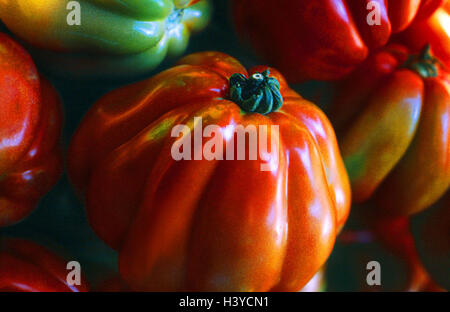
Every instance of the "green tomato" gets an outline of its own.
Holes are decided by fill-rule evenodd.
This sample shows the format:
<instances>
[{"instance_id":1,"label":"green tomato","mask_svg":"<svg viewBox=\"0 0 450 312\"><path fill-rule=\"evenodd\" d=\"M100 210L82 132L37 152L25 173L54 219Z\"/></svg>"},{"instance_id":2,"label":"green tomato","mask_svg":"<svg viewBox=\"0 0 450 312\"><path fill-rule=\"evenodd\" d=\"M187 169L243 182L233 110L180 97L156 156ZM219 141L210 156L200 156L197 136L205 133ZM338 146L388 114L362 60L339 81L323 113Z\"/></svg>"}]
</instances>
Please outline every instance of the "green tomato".
<instances>
[{"instance_id":1,"label":"green tomato","mask_svg":"<svg viewBox=\"0 0 450 312\"><path fill-rule=\"evenodd\" d=\"M78 77L106 77L115 78L139 75L157 67L168 56L178 56L185 51L191 33L203 29L208 23L210 16L210 6L208 0L195 1L189 0L80 0L76 1L64 0L0 0L0 18L11 31L33 47L33 53L39 63L43 64L55 72Z\"/></svg>"}]
</instances>

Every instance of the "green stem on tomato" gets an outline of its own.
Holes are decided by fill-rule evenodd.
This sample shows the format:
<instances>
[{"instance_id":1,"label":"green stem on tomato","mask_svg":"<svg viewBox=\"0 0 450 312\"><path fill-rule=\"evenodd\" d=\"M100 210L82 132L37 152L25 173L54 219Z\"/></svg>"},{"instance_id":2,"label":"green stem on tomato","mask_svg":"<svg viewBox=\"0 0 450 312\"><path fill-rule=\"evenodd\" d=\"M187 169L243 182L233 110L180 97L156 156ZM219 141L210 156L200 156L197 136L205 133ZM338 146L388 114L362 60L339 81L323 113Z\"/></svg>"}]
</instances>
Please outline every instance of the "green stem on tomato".
<instances>
[{"instance_id":1,"label":"green stem on tomato","mask_svg":"<svg viewBox=\"0 0 450 312\"><path fill-rule=\"evenodd\" d=\"M256 112L264 115L278 110L283 105L283 99L279 89L280 87L278 80L272 77L269 77L270 71L266 70L261 73L255 73L250 77L248 78L241 74L233 74L230 78L230 88L229 97L234 102L245 112Z\"/></svg>"},{"instance_id":2,"label":"green stem on tomato","mask_svg":"<svg viewBox=\"0 0 450 312\"><path fill-rule=\"evenodd\" d=\"M438 66L440 63L439 59L434 56L431 51L431 46L428 44L423 50L420 54L410 56L408 60L405 62L404 67L408 68L418 73L421 77L426 78L432 78L437 77L438 73Z\"/></svg>"}]
</instances>

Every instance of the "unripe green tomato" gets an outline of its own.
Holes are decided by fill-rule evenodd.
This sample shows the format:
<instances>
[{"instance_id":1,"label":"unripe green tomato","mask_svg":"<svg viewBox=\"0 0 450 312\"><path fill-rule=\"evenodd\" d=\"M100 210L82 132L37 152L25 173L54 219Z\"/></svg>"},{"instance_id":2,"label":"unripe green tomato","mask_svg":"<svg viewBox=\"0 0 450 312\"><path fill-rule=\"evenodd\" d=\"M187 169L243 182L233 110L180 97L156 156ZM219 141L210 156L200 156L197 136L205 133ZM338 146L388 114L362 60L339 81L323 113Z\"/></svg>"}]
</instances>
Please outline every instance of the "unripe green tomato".
<instances>
[{"instance_id":1,"label":"unripe green tomato","mask_svg":"<svg viewBox=\"0 0 450 312\"><path fill-rule=\"evenodd\" d=\"M182 54L187 47L190 34L204 28L210 19L210 6L208 0L82 0L75 1L64 0L0 0L0 20L16 35L35 48L33 52L38 62L53 72L76 77L103 77L114 78L134 76L145 73L159 65L168 56L177 56Z\"/></svg>"}]
</instances>

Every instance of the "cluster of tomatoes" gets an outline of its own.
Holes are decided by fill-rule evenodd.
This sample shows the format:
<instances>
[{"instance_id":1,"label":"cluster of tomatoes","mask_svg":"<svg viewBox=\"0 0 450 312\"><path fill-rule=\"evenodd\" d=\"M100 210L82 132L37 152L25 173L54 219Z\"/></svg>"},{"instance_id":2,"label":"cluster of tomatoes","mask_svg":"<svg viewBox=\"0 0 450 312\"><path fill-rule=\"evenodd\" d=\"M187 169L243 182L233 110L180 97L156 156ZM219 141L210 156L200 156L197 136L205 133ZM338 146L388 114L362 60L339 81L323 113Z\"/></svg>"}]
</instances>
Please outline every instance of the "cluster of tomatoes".
<instances>
[{"instance_id":1,"label":"cluster of tomatoes","mask_svg":"<svg viewBox=\"0 0 450 312\"><path fill-rule=\"evenodd\" d=\"M85 278L75 286L67 281L66 260L32 241L2 236L0 243L0 291L82 291L93 290L132 291L293 291L322 289L328 259L337 242L348 254L352 265L361 267L361 281L366 281L365 264L387 251L399 263L394 272L402 281L393 290L432 291L450 289L448 271L450 258L450 0L278 0L226 0L242 44L270 66L257 66L247 70L238 60L222 52L206 51L183 56L190 34L207 28L214 9L209 0L74 1L80 4L68 6L69 0L0 0L0 19L9 31L0 34L0 228L10 227L28 216L59 179L65 167L71 183L85 207L90 226L101 239L118 253L118 277L91 288ZM185 125L188 132L196 132L196 118L202 118L202 129L215 125L224 130L214 133L215 151L235 138L226 131L231 126L277 126L278 131L269 133L278 156L253 158L176 160L170 154L180 137L173 136L174 126ZM36 62L43 71L68 80L147 78L112 90L90 106L66 150L61 145L63 105L57 91L35 66ZM311 80L329 81L334 95L325 112L288 86ZM176 65L148 78L148 73L162 63L166 56L178 59ZM410 223L411 216L423 216L419 231L413 233ZM75 23L68 23L68 14L79 15ZM360 290L373 290L370 285L361 283ZM362 246L356 251L345 246ZM271 169L262 172L261 164Z\"/></svg>"}]
</instances>

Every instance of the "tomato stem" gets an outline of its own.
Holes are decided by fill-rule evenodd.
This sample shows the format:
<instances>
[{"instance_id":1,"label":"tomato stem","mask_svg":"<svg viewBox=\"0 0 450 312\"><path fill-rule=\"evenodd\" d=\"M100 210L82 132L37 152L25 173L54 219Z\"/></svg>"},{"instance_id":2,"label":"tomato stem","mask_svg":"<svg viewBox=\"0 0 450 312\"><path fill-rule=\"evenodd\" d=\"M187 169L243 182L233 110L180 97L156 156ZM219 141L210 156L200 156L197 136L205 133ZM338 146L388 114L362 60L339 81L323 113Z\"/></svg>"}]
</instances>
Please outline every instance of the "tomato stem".
<instances>
[{"instance_id":1,"label":"tomato stem","mask_svg":"<svg viewBox=\"0 0 450 312\"><path fill-rule=\"evenodd\" d=\"M438 76L438 70L437 66L441 62L435 57L433 55L431 51L431 46L428 44L423 50L422 52L417 55L411 55L405 63L404 67L408 68L418 73L421 77L426 78L433 78Z\"/></svg>"},{"instance_id":2,"label":"tomato stem","mask_svg":"<svg viewBox=\"0 0 450 312\"><path fill-rule=\"evenodd\" d=\"M283 99L279 89L280 87L279 83L277 79L269 76L269 70L266 70L261 73L254 73L249 79L243 75L238 73L234 74L230 77L230 87L229 98L233 101L245 112L256 112L264 115L277 110L282 106Z\"/></svg>"}]
</instances>

